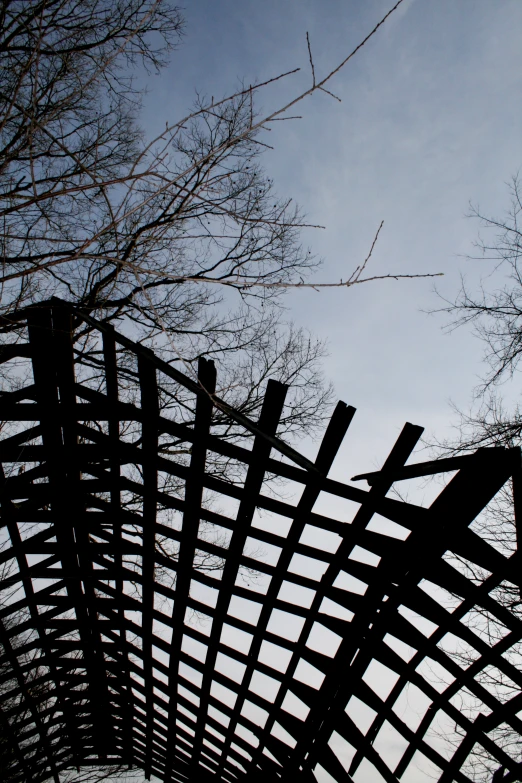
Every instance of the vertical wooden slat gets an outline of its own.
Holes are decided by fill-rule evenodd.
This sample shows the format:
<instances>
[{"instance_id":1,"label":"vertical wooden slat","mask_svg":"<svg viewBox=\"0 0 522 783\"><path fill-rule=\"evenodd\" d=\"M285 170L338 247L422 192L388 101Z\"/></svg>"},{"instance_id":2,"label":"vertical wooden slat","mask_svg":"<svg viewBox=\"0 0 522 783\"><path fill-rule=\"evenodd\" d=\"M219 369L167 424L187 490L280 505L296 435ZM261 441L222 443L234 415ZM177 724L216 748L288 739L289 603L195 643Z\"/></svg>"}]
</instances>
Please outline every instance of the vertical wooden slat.
<instances>
[{"instance_id":1,"label":"vertical wooden slat","mask_svg":"<svg viewBox=\"0 0 522 783\"><path fill-rule=\"evenodd\" d=\"M195 440L192 449L189 472L185 487L185 500L179 549L174 604L172 616L172 635L169 665L169 721L168 726L165 783L170 783L172 774L172 764L176 734L178 671L183 634L185 616L193 571L193 566L199 527L201 506L203 494L208 435L210 427L213 407L211 395L215 392L216 374L213 362L201 358L198 367L198 378L200 389L197 397L194 428Z\"/></svg>"},{"instance_id":2,"label":"vertical wooden slat","mask_svg":"<svg viewBox=\"0 0 522 783\"><path fill-rule=\"evenodd\" d=\"M102 334L106 393L107 400L109 404L108 435L109 467L111 480L110 493L110 509L113 537L115 544L113 555L116 572L121 571L123 564L123 546L121 504L119 447L120 441L120 424L117 411L119 399L116 345L113 327ZM131 689L131 680L129 667L127 637L125 628L124 585L122 577L115 579L115 584L118 597L115 602L120 622L119 633L120 638L119 651L122 670L118 672L118 679L121 683L124 708L122 719L125 726L124 755L129 762L132 760L132 740L135 712Z\"/></svg>"},{"instance_id":3,"label":"vertical wooden slat","mask_svg":"<svg viewBox=\"0 0 522 783\"><path fill-rule=\"evenodd\" d=\"M143 675L146 691L146 747L145 778L150 779L152 767L154 732L153 683L153 660L152 645L156 525L157 505L156 498L158 474L156 464L158 448L158 395L156 370L146 356L138 356L138 371L141 394L141 408L143 412L141 450L143 454L143 503L142 604Z\"/></svg>"}]
</instances>

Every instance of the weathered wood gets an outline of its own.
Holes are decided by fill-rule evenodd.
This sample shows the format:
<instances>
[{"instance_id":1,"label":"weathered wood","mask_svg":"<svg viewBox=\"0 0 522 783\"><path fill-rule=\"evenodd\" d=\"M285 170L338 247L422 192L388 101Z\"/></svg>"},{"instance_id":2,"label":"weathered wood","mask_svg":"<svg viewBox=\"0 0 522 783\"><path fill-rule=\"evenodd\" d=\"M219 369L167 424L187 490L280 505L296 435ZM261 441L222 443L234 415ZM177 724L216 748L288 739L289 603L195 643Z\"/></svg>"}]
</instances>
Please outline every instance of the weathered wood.
<instances>
[{"instance_id":1,"label":"weathered wood","mask_svg":"<svg viewBox=\"0 0 522 783\"><path fill-rule=\"evenodd\" d=\"M498 598L501 584L520 586L520 550L503 552L470 526L505 482L513 481L517 532L520 540L521 466L519 449L484 449L463 457L407 465L422 429L407 423L381 470L355 476L370 483L369 490L327 477L355 411L339 402L314 462L276 436L287 388L270 380L259 422L251 421L217 396L214 364L201 359L196 382L107 325L56 300L20 315L21 344L0 349L0 362L26 358L33 374L18 391L0 395L0 419L7 423L6 437L0 440L2 530L6 542L0 554L2 595L9 595L0 606L0 705L4 732L12 746L14 782L39 781L72 766L137 765L166 783L210 781L320 781L319 764L337 781L352 781L362 763L373 766L376 778L392 783L409 773L419 753L438 769L439 781L470 781L465 765L473 747L483 746L499 779L516 781L520 767L496 738L499 725L522 735L522 673L511 653L522 641L522 619ZM387 496L394 482L447 472L455 474L428 509ZM87 325L103 354L97 386L76 371L71 315L80 329ZM443 753L430 742L434 724L441 714L458 727L462 741ZM409 688L416 688L430 705L413 728L397 706ZM162 383L178 383L196 410L161 408ZM505 631L490 645L466 619L479 610ZM245 431L244 443L229 443L212 424L215 409ZM401 736L406 748L393 763L378 743L382 733L392 729ZM462 669L443 643L449 635L473 650L473 661ZM506 698L484 686L483 673L488 667L512 685ZM356 699L375 715L364 730L346 709ZM455 704L465 691L485 713L475 721ZM368 674L378 664L393 683L384 696ZM330 516L315 509L325 496L350 510ZM448 678L441 685L422 674L423 665L438 665ZM294 495L275 496L270 486L273 477L290 482ZM134 379L138 394L124 399L122 380ZM202 524L218 532L211 541L200 533ZM231 482L226 462L242 467ZM457 603L450 609L442 604L442 590ZM216 476L210 467L218 457L225 465ZM397 538L383 524L397 524L403 533ZM352 748L349 764L337 744ZM411 652L404 658L391 639ZM23 732L23 745L17 740L13 725Z\"/></svg>"}]
</instances>

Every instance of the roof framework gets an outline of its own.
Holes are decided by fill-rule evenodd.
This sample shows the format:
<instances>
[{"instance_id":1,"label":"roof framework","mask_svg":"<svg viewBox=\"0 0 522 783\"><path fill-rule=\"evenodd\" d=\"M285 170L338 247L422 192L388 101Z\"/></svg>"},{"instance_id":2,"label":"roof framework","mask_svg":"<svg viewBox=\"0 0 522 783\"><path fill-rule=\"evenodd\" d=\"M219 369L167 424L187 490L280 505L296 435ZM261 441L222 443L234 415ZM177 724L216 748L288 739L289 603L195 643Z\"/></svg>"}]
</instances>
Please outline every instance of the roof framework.
<instances>
[{"instance_id":1,"label":"roof framework","mask_svg":"<svg viewBox=\"0 0 522 783\"><path fill-rule=\"evenodd\" d=\"M287 388L270 380L259 421L254 423L216 397L214 364L202 359L197 382L167 365L150 351L57 301L21 314L17 341L2 346L2 366L19 379L18 388L0 396L2 487L2 605L0 609L0 716L12 755L10 771L12 781L60 780L61 771L74 766L133 764L166 783L209 780L238 781L419 781L426 770L441 783L470 780L465 761L479 745L500 769L494 780L520 781L520 759L497 739L500 726L521 734L522 674L512 655L522 637L521 618L499 598L499 585L520 585L519 552L506 552L474 530L473 521L511 478L517 498L520 482L520 449L486 449L458 458L406 465L423 429L407 423L380 471L362 476L370 488L327 478L355 411L341 402L337 405L313 463L276 437ZM400 480L453 472L429 508L392 497L389 490ZM77 335L88 326L101 343L98 360L81 376ZM504 629L492 646L469 619L478 610ZM165 404L165 380L195 402L195 418L181 405ZM473 663L463 670L444 642L451 637L471 649ZM506 691L486 689L481 674L494 669L513 686ZM227 439L227 420L246 436L241 444ZM435 727L456 726L455 740L444 743ZM273 490L277 479L287 482L284 495Z\"/></svg>"}]
</instances>

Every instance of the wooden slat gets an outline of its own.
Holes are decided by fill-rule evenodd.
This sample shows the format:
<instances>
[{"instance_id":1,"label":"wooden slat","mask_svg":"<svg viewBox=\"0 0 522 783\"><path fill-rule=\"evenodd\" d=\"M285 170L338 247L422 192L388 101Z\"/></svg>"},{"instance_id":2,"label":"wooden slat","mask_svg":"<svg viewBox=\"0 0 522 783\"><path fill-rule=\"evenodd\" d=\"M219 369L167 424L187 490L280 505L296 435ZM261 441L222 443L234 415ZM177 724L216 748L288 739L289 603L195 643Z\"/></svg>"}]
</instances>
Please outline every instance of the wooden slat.
<instances>
[{"instance_id":1,"label":"wooden slat","mask_svg":"<svg viewBox=\"0 0 522 783\"><path fill-rule=\"evenodd\" d=\"M200 386L198 390L194 428L196 436L192 450L190 464L190 472L185 487L185 505L179 546L174 605L172 617L172 636L169 661L169 727L165 783L170 783L172 772L172 748L175 740L177 715L179 664L185 618L187 608L200 520L200 510L202 505L208 433L210 428L213 404L212 399L215 390L216 376L214 363L200 358L198 369L198 379Z\"/></svg>"},{"instance_id":2,"label":"wooden slat","mask_svg":"<svg viewBox=\"0 0 522 783\"><path fill-rule=\"evenodd\" d=\"M148 413L142 423L142 442L141 447L145 458L143 470L143 513L142 556L142 633L144 660L143 676L146 686L147 717L145 779L150 779L152 764L152 747L154 735L152 632L154 596L154 573L155 561L157 469L155 462L158 449L158 393L155 367L147 358L140 355L138 359L138 370L141 394L141 408Z\"/></svg>"},{"instance_id":3,"label":"wooden slat","mask_svg":"<svg viewBox=\"0 0 522 783\"><path fill-rule=\"evenodd\" d=\"M520 585L520 550L506 556L469 525L511 476L518 535L521 475L520 450L484 449L464 457L406 464L421 429L408 424L381 470L356 476L369 482L369 490L327 477L355 410L339 403L314 462L276 436L286 389L270 381L260 419L255 423L215 395L215 367L202 359L197 381L187 377L148 350L84 313L56 300L19 316L22 349L7 347L2 356L7 361L21 351L32 363L35 380L0 398L0 416L15 426L0 443L0 456L9 477L1 481L2 527L11 540L0 554L0 566L16 561L18 567L0 583L0 590L17 589L14 601L0 608L0 618L7 629L0 642L0 661L9 660L16 670L15 692L22 699L1 715L18 721L30 751L31 769L12 735L18 780L43 781L53 763L55 775L74 764L133 763L167 783L299 780L308 783L318 780L317 763L336 781L356 781L362 761L373 765L381 779L394 783L404 775L417 752L441 769L440 780L469 781L464 768L473 745L480 743L508 781L515 781L520 768L495 739L500 724L522 736L521 697L515 692L503 701L481 681L488 666L522 689L522 675L509 653L522 639L522 622L496 595L503 582ZM393 482L451 471L456 474L429 509L386 496ZM98 386L74 377L71 315L81 330L86 327L104 359L94 361L103 377ZM440 712L457 725L464 738L458 750L445 756L430 745L429 734ZM409 684L420 689L432 705L413 732L395 706ZM466 624L466 616L477 607L506 628L503 638L490 646ZM393 769L375 743L387 721L403 738L406 749ZM397 678L387 697L381 699L363 678L373 661L385 667ZM449 632L475 649L475 661L462 670L441 643ZM334 657L307 646L314 626L335 634L341 642ZM274 611L285 612L303 624L299 637L284 638L269 625ZM243 431L246 440L235 444L211 431L213 409ZM353 695L376 713L370 727L363 732L344 710ZM159 410L164 381L181 385L187 408ZM318 499L349 500L356 511L336 519L313 509ZM454 705L462 688L484 706L487 717L475 722ZM301 539L306 525L340 537L338 549L311 545ZM294 482L301 499L274 496L264 479L270 474ZM445 668L454 681L438 689L419 672L429 660ZM248 537L280 550L278 560L264 562L245 550ZM452 612L421 588L425 579L459 597ZM38 696L32 709L27 682L55 688L59 713ZM212 474L206 464L217 459L243 467L245 480ZM288 529L284 536L258 526L257 510L280 515ZM197 538L200 522L221 527L230 538L228 545ZM334 729L356 749L348 771L331 738ZM195 551L224 563L220 578L197 569ZM372 528L375 514L403 527L404 541ZM127 384L134 378L142 396L132 403L118 394L120 374ZM294 556L306 558L325 574L290 572ZM482 582L471 579L448 552L487 572ZM299 662L314 666L323 684L297 680ZM309 591L303 604L280 592L284 581ZM368 586L359 595L336 581L342 571ZM226 629L251 636L248 647L237 649L224 635ZM289 695L302 701L309 714L292 714L282 707ZM414 651L406 661L389 644L390 634ZM264 643L273 645L288 662L260 658ZM404 612L413 612L435 625L429 636ZM353 614L351 621L329 614L328 600ZM186 621L187 611L208 615L208 628ZM256 570L264 583L241 584L244 569ZM355 546L376 556L378 566L355 559ZM251 615L232 616L234 602L250 601ZM219 508L207 508L205 491L223 497ZM273 698L258 687L261 677L272 678ZM290 745L276 736L276 723L294 739ZM26 615L14 631L8 624L19 611ZM174 443L169 454L159 439ZM24 637L14 650L12 639Z\"/></svg>"}]
</instances>

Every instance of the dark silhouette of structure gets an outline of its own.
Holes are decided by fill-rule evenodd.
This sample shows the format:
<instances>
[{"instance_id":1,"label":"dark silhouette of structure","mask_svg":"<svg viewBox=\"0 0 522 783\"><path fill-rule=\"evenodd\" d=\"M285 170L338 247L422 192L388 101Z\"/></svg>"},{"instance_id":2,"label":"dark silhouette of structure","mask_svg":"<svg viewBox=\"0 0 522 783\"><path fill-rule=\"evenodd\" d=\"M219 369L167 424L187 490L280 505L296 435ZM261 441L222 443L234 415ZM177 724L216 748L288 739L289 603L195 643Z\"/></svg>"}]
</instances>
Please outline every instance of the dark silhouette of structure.
<instances>
[{"instance_id":1,"label":"dark silhouette of structure","mask_svg":"<svg viewBox=\"0 0 522 783\"><path fill-rule=\"evenodd\" d=\"M495 739L500 724L520 733L522 696L501 697L485 688L479 674L494 666L520 690L522 674L504 654L522 638L522 623L496 596L499 584L521 582L519 554L506 555L480 537L469 525L509 479L520 482L519 449L484 449L468 456L406 465L423 430L407 423L381 470L364 476L370 489L327 478L355 410L339 402L313 463L279 440L276 433L286 387L269 381L260 421L254 424L215 396L215 372L211 361L200 361L198 383L107 326L57 301L19 313L18 340L3 344L1 357L20 382L0 398L2 483L3 564L11 566L1 586L6 598L0 611L1 653L13 685L5 690L2 716L11 753L10 780L38 783L74 766L135 764L164 781L317 781L319 764L339 783L350 782L361 765L371 765L375 781L397 782L411 765L430 765L440 783L470 780L462 769L477 743L499 767L495 780L519 781L520 765ZM387 496L393 482L452 471L454 475L428 509ZM507 630L493 648L465 620L479 606ZM194 421L179 405L161 408L162 377L197 399ZM75 376L81 351L71 337L88 327L100 342L100 352ZM445 754L430 733L440 715L458 728L459 741ZM463 671L442 643L449 633L476 651L474 663ZM418 693L417 726L405 719L401 698ZM477 704L475 719L457 703L463 693ZM230 442L223 421L245 433L244 442ZM122 393L122 377L140 389L136 399ZM274 476L288 482L285 496L271 490ZM437 682L424 671L426 663L446 672ZM447 555L452 552L470 567L461 570ZM489 574L484 580L473 579L473 565ZM215 432L213 410L222 418ZM222 469L208 469L212 457ZM452 607L438 598L451 595Z\"/></svg>"}]
</instances>

